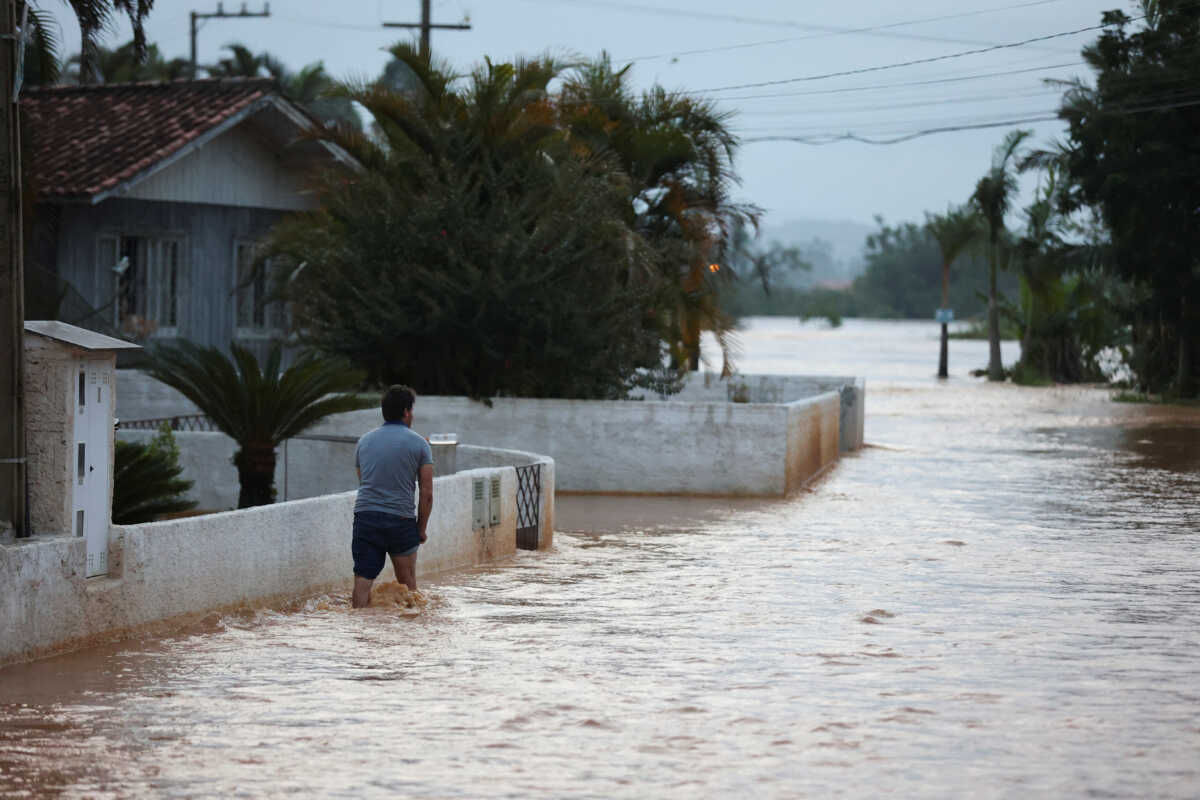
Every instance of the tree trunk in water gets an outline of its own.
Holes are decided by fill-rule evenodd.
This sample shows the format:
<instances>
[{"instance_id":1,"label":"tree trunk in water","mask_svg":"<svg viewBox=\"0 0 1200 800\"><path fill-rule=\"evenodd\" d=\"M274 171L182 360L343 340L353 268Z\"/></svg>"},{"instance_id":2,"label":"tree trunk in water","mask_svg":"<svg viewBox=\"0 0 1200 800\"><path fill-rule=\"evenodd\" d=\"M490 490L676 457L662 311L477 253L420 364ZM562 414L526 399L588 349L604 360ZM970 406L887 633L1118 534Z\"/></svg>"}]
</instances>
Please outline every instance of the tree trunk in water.
<instances>
[{"instance_id":1,"label":"tree trunk in water","mask_svg":"<svg viewBox=\"0 0 1200 800\"><path fill-rule=\"evenodd\" d=\"M988 311L989 351L988 376L989 381L1004 381L1000 342L997 296L997 271L995 245L993 245L990 259Z\"/></svg>"},{"instance_id":2,"label":"tree trunk in water","mask_svg":"<svg viewBox=\"0 0 1200 800\"><path fill-rule=\"evenodd\" d=\"M1035 360L1033 352L1034 346L1034 327L1036 298L1035 285L1031 276L1026 272L1025 279L1028 288L1029 306L1026 310L1026 318L1020 346L1020 356L1019 361L1027 368L1033 367ZM1048 375L1049 365L1045 363L1049 356L1044 354L1041 369L1042 373Z\"/></svg>"},{"instance_id":3,"label":"tree trunk in water","mask_svg":"<svg viewBox=\"0 0 1200 800\"><path fill-rule=\"evenodd\" d=\"M939 363L938 374L938 378L943 379L948 378L948 323L941 323L941 337Z\"/></svg>"},{"instance_id":4,"label":"tree trunk in water","mask_svg":"<svg viewBox=\"0 0 1200 800\"><path fill-rule=\"evenodd\" d=\"M274 477L276 458L274 444L252 443L246 444L235 454L234 461L238 469L240 488L238 508L244 508L274 503Z\"/></svg>"}]
</instances>

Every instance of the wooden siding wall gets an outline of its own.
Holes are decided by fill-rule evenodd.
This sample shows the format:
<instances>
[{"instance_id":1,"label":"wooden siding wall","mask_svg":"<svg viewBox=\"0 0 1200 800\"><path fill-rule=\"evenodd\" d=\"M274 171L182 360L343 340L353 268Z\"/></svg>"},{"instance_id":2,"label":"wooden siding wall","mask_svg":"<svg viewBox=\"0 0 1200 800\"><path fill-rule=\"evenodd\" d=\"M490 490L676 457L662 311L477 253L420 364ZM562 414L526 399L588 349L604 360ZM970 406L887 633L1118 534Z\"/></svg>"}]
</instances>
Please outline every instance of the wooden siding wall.
<instances>
[{"instance_id":1,"label":"wooden siding wall","mask_svg":"<svg viewBox=\"0 0 1200 800\"><path fill-rule=\"evenodd\" d=\"M243 126L229 131L133 186L124 198L175 202L189 202L288 210L304 210L316 207L315 197L307 192L300 173L285 166L278 154L262 144Z\"/></svg>"},{"instance_id":2,"label":"wooden siding wall","mask_svg":"<svg viewBox=\"0 0 1200 800\"><path fill-rule=\"evenodd\" d=\"M188 203L171 203L113 198L95 206L75 205L62 206L57 223L57 274L72 284L95 308L110 303L115 286L111 265L98 265L98 241L101 236L178 236L184 241L179 291L179 336L202 345L226 348L235 335L235 289L234 243L239 240L261 241L284 213L280 211ZM244 340L260 355L268 346L263 339Z\"/></svg>"}]
</instances>

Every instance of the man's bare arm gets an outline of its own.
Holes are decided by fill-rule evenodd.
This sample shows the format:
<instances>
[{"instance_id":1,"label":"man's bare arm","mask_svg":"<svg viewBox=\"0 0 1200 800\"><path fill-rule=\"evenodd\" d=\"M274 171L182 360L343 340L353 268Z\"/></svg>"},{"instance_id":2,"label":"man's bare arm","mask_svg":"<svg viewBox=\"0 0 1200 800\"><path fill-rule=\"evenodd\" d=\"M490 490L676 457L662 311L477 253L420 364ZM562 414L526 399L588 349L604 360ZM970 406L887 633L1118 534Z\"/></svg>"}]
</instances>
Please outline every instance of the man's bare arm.
<instances>
[{"instance_id":1,"label":"man's bare arm","mask_svg":"<svg viewBox=\"0 0 1200 800\"><path fill-rule=\"evenodd\" d=\"M418 516L417 520L419 536L422 543L426 542L427 538L426 530L433 503L433 475L434 469L432 464L427 464L420 467L418 475L419 494L418 505Z\"/></svg>"}]
</instances>

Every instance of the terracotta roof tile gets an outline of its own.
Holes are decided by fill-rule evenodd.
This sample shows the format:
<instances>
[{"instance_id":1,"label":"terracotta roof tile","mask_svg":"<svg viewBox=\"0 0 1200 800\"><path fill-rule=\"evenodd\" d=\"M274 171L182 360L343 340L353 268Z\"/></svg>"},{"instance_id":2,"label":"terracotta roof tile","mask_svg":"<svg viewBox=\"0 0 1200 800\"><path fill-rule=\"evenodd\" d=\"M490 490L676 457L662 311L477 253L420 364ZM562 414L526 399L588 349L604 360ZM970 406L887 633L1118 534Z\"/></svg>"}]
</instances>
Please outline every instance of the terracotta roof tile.
<instances>
[{"instance_id":1,"label":"terracotta roof tile","mask_svg":"<svg viewBox=\"0 0 1200 800\"><path fill-rule=\"evenodd\" d=\"M84 200L121 184L235 115L259 99L278 93L271 79L210 79L169 82L27 89L22 94L21 104L26 142L25 175L40 200Z\"/></svg>"}]
</instances>

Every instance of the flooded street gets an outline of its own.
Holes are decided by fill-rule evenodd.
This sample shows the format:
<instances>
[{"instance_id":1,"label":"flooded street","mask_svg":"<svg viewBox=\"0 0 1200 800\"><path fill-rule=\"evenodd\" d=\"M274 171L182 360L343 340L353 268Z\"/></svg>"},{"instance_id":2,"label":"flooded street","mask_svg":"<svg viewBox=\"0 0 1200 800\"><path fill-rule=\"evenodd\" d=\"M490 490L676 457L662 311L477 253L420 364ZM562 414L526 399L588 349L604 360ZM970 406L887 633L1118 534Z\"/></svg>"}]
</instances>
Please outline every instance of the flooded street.
<instances>
[{"instance_id":1,"label":"flooded street","mask_svg":"<svg viewBox=\"0 0 1200 800\"><path fill-rule=\"evenodd\" d=\"M0 670L0 797L265 796L430 797L963 797L1196 797L1200 785L1200 409L1111 403L1104 389L991 386L965 376L986 360L986 342L951 342L951 381L934 381L938 345L934 324L849 322L839 330L762 319L743 335L742 371L866 375L868 448L843 460L818 484L784 501L560 496L555 550L426 582L424 608L348 611L348 596L303 598L291 608L215 616L186 631Z\"/></svg>"}]
</instances>

